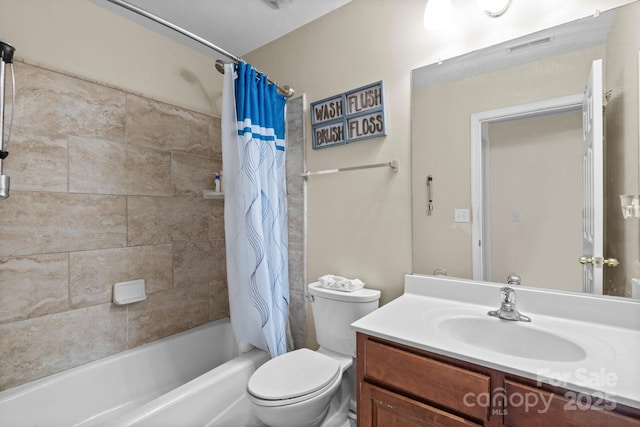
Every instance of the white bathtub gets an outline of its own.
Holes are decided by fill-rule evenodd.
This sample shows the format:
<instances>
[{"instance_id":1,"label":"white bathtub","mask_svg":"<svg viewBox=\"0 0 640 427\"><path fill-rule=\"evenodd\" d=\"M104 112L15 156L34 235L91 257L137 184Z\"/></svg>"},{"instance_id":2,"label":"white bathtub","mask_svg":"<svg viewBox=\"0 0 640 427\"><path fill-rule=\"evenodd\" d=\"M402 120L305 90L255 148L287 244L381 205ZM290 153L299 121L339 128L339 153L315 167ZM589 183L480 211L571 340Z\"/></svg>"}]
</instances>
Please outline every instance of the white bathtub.
<instances>
[{"instance_id":1,"label":"white bathtub","mask_svg":"<svg viewBox=\"0 0 640 427\"><path fill-rule=\"evenodd\" d=\"M225 412L234 405L244 405L246 384L252 373L269 358L268 353L255 349L238 356L238 349L228 319L222 319L179 334L169 337L1 392L0 397L0 425L18 427L126 426L183 427L224 426Z\"/></svg>"}]
</instances>

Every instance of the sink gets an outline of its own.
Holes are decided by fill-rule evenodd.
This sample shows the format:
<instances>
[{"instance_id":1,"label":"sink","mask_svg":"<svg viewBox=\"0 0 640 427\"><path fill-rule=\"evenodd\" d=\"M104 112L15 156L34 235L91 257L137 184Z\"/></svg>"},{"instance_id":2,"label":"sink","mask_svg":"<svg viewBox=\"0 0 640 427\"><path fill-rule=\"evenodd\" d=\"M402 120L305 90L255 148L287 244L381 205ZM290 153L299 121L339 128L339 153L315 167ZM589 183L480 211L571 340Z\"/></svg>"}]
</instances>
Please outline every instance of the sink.
<instances>
[{"instance_id":1,"label":"sink","mask_svg":"<svg viewBox=\"0 0 640 427\"><path fill-rule=\"evenodd\" d=\"M458 340L468 345L504 354L525 358L549 361L565 362L582 360L587 356L587 352L579 345L568 339L547 331L541 330L522 322L504 320L492 317L468 316L458 316L441 320L438 324L438 330L450 338Z\"/></svg>"}]
</instances>

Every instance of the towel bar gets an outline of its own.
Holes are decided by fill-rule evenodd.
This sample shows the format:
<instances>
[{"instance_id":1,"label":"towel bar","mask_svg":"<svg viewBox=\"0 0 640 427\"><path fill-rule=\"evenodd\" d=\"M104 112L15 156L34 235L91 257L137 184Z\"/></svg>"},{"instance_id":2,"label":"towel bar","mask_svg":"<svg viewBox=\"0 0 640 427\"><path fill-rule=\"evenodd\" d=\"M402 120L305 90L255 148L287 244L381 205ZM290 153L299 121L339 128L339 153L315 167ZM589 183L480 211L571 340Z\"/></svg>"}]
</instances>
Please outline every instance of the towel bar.
<instances>
[{"instance_id":1,"label":"towel bar","mask_svg":"<svg viewBox=\"0 0 640 427\"><path fill-rule=\"evenodd\" d=\"M310 176L317 175L331 174L340 172L356 170L373 168L384 167L390 167L393 171L397 172L399 169L399 160L392 160L392 161L380 163L364 165L347 167L335 169L331 169L311 172L312 171L307 171L301 175L306 178Z\"/></svg>"}]
</instances>

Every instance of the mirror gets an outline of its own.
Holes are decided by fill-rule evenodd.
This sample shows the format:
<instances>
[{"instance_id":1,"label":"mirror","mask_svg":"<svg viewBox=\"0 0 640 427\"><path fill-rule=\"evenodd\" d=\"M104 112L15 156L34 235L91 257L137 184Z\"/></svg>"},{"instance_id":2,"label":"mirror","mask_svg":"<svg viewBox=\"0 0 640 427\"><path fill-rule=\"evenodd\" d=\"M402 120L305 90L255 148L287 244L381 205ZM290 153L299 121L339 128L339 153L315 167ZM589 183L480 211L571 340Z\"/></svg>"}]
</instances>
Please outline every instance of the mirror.
<instances>
[{"instance_id":1,"label":"mirror","mask_svg":"<svg viewBox=\"0 0 640 427\"><path fill-rule=\"evenodd\" d=\"M493 46L412 71L412 149L413 259L414 273L437 274L479 279L473 255L479 245L490 253L490 274L484 280L506 283L509 273L520 275L522 285L565 290L582 290L583 266L578 261L582 254L582 112L574 107L562 109L559 114L540 114L516 120L507 117L483 122L479 132L480 160L473 159L481 168L480 178L472 180L472 116L489 117L493 112L556 100L583 96L593 61L602 58L604 99L603 198L603 253L605 258L615 258L621 263L616 267L603 267L602 292L607 295L631 296L631 278L640 278L640 235L638 218L623 219L620 208L620 194L638 194L640 183L639 69L640 32L636 24L640 11L639 1L606 12ZM483 215L470 203L479 193L485 206ZM483 239L474 238L474 226L490 232ZM430 196L433 209L429 210L427 176L432 176Z\"/></svg>"}]
</instances>

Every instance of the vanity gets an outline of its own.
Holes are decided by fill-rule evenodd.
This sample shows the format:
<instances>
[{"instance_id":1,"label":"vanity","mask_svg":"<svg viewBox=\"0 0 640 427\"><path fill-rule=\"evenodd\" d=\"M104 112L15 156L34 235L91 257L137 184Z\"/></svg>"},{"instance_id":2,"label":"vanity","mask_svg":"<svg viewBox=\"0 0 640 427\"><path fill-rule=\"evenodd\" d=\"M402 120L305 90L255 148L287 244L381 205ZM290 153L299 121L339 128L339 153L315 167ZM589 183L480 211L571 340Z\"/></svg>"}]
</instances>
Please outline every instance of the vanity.
<instances>
[{"instance_id":1,"label":"vanity","mask_svg":"<svg viewBox=\"0 0 640 427\"><path fill-rule=\"evenodd\" d=\"M522 314L531 318L531 322L505 320L486 314L501 306L499 284L432 276L406 275L403 295L353 324L357 334L358 426L518 426L640 426L640 302L622 299L595 297L582 294L517 287L515 305Z\"/></svg>"}]
</instances>

